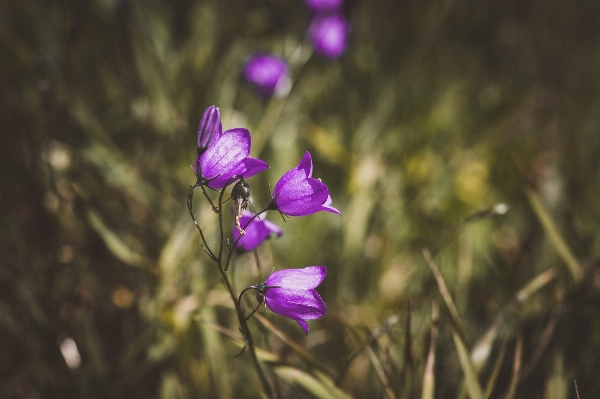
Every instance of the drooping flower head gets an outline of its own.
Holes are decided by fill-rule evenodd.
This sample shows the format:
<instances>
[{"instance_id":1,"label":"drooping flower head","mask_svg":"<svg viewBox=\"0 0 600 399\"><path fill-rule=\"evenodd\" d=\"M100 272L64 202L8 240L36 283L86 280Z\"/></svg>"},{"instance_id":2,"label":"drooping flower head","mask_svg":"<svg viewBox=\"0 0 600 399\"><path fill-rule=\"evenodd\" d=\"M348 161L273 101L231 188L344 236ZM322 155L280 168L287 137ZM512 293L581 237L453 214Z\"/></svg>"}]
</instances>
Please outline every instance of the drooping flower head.
<instances>
[{"instance_id":1,"label":"drooping flower head","mask_svg":"<svg viewBox=\"0 0 600 399\"><path fill-rule=\"evenodd\" d=\"M286 215L291 216L306 216L321 211L326 211L342 215L337 209L331 206L332 202L327 186L318 179L312 178L313 165L310 153L306 152L299 165L284 174L275 185L273 192L273 199L269 205L269 209L277 210Z\"/></svg>"},{"instance_id":2,"label":"drooping flower head","mask_svg":"<svg viewBox=\"0 0 600 399\"><path fill-rule=\"evenodd\" d=\"M240 176L244 178L248 178L268 168L267 163L259 159L247 157L250 153L251 141L250 132L244 128L235 128L226 131L214 139L204 153L198 156L194 165L194 170L199 179L203 179L208 187L216 189L222 188L234 182L236 176Z\"/></svg>"},{"instance_id":3,"label":"drooping flower head","mask_svg":"<svg viewBox=\"0 0 600 399\"><path fill-rule=\"evenodd\" d=\"M264 283L257 288L264 290L264 298L266 306L274 312L280 315L296 321L307 335L309 331L307 320L312 320L321 317L326 314L326 306L323 300L315 289L325 278L327 270L325 266L310 266L302 269L287 269L274 272L268 277Z\"/></svg>"},{"instance_id":4,"label":"drooping flower head","mask_svg":"<svg viewBox=\"0 0 600 399\"><path fill-rule=\"evenodd\" d=\"M276 233L279 238L284 232L274 223L264 219L255 218L249 225L248 223L254 215L251 211L242 211L242 215L239 221L240 225L244 228L245 232L238 241L237 247L242 249L245 251L251 251L259 246L264 241L271 236L272 233ZM233 229L233 237L234 243L240 236L239 230L234 224Z\"/></svg>"},{"instance_id":5,"label":"drooping flower head","mask_svg":"<svg viewBox=\"0 0 600 399\"><path fill-rule=\"evenodd\" d=\"M306 5L309 10L313 12L319 12L337 10L342 4L343 0L305 0Z\"/></svg>"},{"instance_id":6,"label":"drooping flower head","mask_svg":"<svg viewBox=\"0 0 600 399\"><path fill-rule=\"evenodd\" d=\"M347 46L347 38L350 30L350 26L346 19L341 14L336 13L324 15L322 14L316 16L312 21L308 33L310 42L316 53L328 58L335 59L343 54Z\"/></svg>"},{"instance_id":7,"label":"drooping flower head","mask_svg":"<svg viewBox=\"0 0 600 399\"><path fill-rule=\"evenodd\" d=\"M282 58L267 54L255 54L248 59L244 68L244 76L246 80L254 85L261 94L268 96L275 94L286 86L288 69L286 62Z\"/></svg>"}]
</instances>

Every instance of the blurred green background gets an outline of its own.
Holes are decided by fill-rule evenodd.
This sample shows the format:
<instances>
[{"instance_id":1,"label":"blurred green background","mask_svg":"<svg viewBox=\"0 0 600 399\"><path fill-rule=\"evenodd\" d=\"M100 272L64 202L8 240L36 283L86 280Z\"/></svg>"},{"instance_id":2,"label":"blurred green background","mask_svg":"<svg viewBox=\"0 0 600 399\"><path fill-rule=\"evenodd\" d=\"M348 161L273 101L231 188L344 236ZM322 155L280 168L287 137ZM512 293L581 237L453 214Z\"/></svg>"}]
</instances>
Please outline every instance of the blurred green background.
<instances>
[{"instance_id":1,"label":"blurred green background","mask_svg":"<svg viewBox=\"0 0 600 399\"><path fill-rule=\"evenodd\" d=\"M576 398L587 398L600 397L600 46L598 2L446 1L346 0L342 10L353 26L348 49L339 60L326 60L312 54L305 35L310 16L301 0L145 1L123 0L0 1L0 128L0 398L259 398L261 387L247 354L234 360L241 346L236 316L213 263L204 254L186 206L187 188L196 181L192 169L197 125L204 108L215 103L221 109L224 128L247 127L253 135L252 155L268 162L271 169L249 180L256 210L269 201L269 188L309 150L314 158L314 175L326 183L343 218L327 213L283 220L271 212L268 217L283 228L284 236L258 249L263 271L326 264L329 274L318 290L328 305L327 316L312 322L307 338L294 322L263 310L250 322L267 375L280 397L431 398ZM256 51L270 52L288 59L293 86L286 97L266 99L240 78L245 59ZM233 268L237 290L258 282L253 255L239 255ZM194 206L209 243L216 243L216 218L197 194Z\"/></svg>"}]
</instances>

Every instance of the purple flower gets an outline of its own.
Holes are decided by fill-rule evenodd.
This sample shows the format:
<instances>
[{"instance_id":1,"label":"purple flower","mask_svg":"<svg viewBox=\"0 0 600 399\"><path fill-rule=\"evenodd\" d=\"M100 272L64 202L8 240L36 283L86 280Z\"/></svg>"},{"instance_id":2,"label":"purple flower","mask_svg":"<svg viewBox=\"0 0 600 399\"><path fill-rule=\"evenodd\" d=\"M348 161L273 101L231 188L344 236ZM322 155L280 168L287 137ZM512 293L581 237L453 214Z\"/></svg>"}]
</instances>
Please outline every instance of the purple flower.
<instances>
[{"instance_id":1,"label":"purple flower","mask_svg":"<svg viewBox=\"0 0 600 399\"><path fill-rule=\"evenodd\" d=\"M309 10L313 12L318 12L335 10L339 8L344 0L305 0L306 5Z\"/></svg>"},{"instance_id":2,"label":"purple flower","mask_svg":"<svg viewBox=\"0 0 600 399\"><path fill-rule=\"evenodd\" d=\"M312 172L313 168L310 153L306 152L299 165L284 174L279 180L275 186L273 192L273 199L269 205L269 209L277 210L286 215L293 216L306 216L321 211L326 211L342 215L339 211L331 206L332 201L327 186L318 179L312 178Z\"/></svg>"},{"instance_id":3,"label":"purple flower","mask_svg":"<svg viewBox=\"0 0 600 399\"><path fill-rule=\"evenodd\" d=\"M347 46L347 37L350 30L350 26L344 17L339 14L333 14L329 15L317 15L313 20L309 28L308 34L311 43L316 53L332 59L337 58L343 54Z\"/></svg>"},{"instance_id":4,"label":"purple flower","mask_svg":"<svg viewBox=\"0 0 600 399\"><path fill-rule=\"evenodd\" d=\"M251 141L250 133L247 129L241 128L235 128L226 131L214 138L212 142L204 153L198 156L194 165L194 170L199 179L205 180L208 187L216 189L222 188L234 182L234 177L239 176L246 178L250 177L268 168L267 163L259 159L248 157L250 151Z\"/></svg>"},{"instance_id":5,"label":"purple flower","mask_svg":"<svg viewBox=\"0 0 600 399\"><path fill-rule=\"evenodd\" d=\"M269 96L284 89L287 79L288 68L286 62L282 59L273 55L263 54L255 54L248 59L244 68L244 76L246 80L255 85L259 92L264 95Z\"/></svg>"},{"instance_id":6,"label":"purple flower","mask_svg":"<svg viewBox=\"0 0 600 399\"><path fill-rule=\"evenodd\" d=\"M289 269L277 271L271 274L266 280L263 287L264 291L264 297L266 306L274 312L280 315L296 321L307 335L309 331L309 328L306 320L311 320L319 318L326 314L326 306L323 300L320 296L314 289L322 282L326 275L326 267L322 266L310 266L302 269Z\"/></svg>"},{"instance_id":7,"label":"purple flower","mask_svg":"<svg viewBox=\"0 0 600 399\"><path fill-rule=\"evenodd\" d=\"M215 138L218 138L222 133L222 127L219 108L213 105L206 109L203 114L198 127L197 136L197 142L198 154L200 155L205 152Z\"/></svg>"},{"instance_id":8,"label":"purple flower","mask_svg":"<svg viewBox=\"0 0 600 399\"><path fill-rule=\"evenodd\" d=\"M240 224L245 230L246 234L242 235L238 242L237 247L238 247L246 251L250 251L256 248L273 233L276 233L279 238L284 232L274 223L264 219L255 218L251 223L247 225L248 221L255 215L248 211L243 211L240 220ZM233 237L234 243L240 236L239 231L234 224L233 229Z\"/></svg>"}]
</instances>

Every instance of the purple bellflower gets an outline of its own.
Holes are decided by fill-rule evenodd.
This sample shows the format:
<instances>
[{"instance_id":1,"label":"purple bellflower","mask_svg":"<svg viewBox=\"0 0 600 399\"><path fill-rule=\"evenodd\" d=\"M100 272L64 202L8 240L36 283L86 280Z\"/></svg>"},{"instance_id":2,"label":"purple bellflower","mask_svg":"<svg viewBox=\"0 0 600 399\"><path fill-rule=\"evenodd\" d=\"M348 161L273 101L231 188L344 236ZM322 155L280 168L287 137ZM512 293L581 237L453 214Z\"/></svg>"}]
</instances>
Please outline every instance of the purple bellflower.
<instances>
[{"instance_id":1,"label":"purple bellflower","mask_svg":"<svg viewBox=\"0 0 600 399\"><path fill-rule=\"evenodd\" d=\"M327 15L318 15L314 17L309 28L309 39L316 53L328 58L335 59L343 54L347 46L347 38L350 30L350 26L344 17L339 14L335 13Z\"/></svg>"},{"instance_id":2,"label":"purple bellflower","mask_svg":"<svg viewBox=\"0 0 600 399\"><path fill-rule=\"evenodd\" d=\"M283 214L290 216L306 216L321 211L326 211L342 215L337 209L331 206L332 202L327 186L318 179L312 177L313 166L310 153L306 152L299 165L284 174L275 185L273 192L273 199L267 209L277 210Z\"/></svg>"},{"instance_id":3,"label":"purple bellflower","mask_svg":"<svg viewBox=\"0 0 600 399\"><path fill-rule=\"evenodd\" d=\"M342 4L343 0L306 0L305 2L308 9L313 12L319 12L337 10Z\"/></svg>"},{"instance_id":4,"label":"purple bellflower","mask_svg":"<svg viewBox=\"0 0 600 399\"><path fill-rule=\"evenodd\" d=\"M242 212L239 222L242 227L246 226L245 229L245 234L240 237L239 229L234 224L233 231L233 238L234 242L239 239L237 243L237 247L242 249L245 251L251 251L256 248L265 240L270 237L271 233L276 233L279 238L283 233L282 229L272 222L264 219L255 218L249 225L248 223L254 215L252 212L246 210Z\"/></svg>"},{"instance_id":5,"label":"purple bellflower","mask_svg":"<svg viewBox=\"0 0 600 399\"><path fill-rule=\"evenodd\" d=\"M250 177L268 168L267 163L259 159L247 157L250 153L251 141L250 132L244 128L235 128L226 131L214 138L205 152L198 156L194 165L194 170L199 179L203 179L208 187L215 189L222 188L234 182L238 176L245 178Z\"/></svg>"},{"instance_id":6,"label":"purple bellflower","mask_svg":"<svg viewBox=\"0 0 600 399\"><path fill-rule=\"evenodd\" d=\"M288 68L286 62L282 59L273 55L263 54L255 54L248 59L244 68L244 76L246 80L254 85L260 93L266 96L270 96L283 90L287 83L288 77L287 78Z\"/></svg>"},{"instance_id":7,"label":"purple bellflower","mask_svg":"<svg viewBox=\"0 0 600 399\"><path fill-rule=\"evenodd\" d=\"M266 306L275 313L296 321L307 335L309 331L307 320L312 320L321 317L326 314L326 306L323 300L315 289L324 279L327 271L325 266L311 266L301 269L287 269L274 272L268 277L264 283L258 286L259 292L264 293L264 298Z\"/></svg>"}]
</instances>

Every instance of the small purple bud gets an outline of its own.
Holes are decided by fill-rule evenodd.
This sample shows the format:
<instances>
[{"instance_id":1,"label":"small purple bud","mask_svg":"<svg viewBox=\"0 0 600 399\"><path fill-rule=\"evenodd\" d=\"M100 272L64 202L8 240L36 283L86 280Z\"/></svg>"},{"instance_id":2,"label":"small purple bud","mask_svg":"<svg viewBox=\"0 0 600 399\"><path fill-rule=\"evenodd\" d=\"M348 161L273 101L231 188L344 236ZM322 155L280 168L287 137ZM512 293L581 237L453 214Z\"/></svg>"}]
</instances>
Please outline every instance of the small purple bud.
<instances>
[{"instance_id":1,"label":"small purple bud","mask_svg":"<svg viewBox=\"0 0 600 399\"><path fill-rule=\"evenodd\" d=\"M244 228L245 232L238 241L237 246L245 251L251 251L259 246L264 241L271 236L272 233L276 233L279 238L284 232L274 223L264 219L255 218L252 222L248 223L254 215L254 214L248 211L243 211L239 222L242 228ZM234 224L233 231L233 237L234 243L240 236L239 230Z\"/></svg>"},{"instance_id":2,"label":"small purple bud","mask_svg":"<svg viewBox=\"0 0 600 399\"><path fill-rule=\"evenodd\" d=\"M309 152L306 152L299 165L284 174L275 185L273 192L273 199L268 209L275 209L286 215L293 216L306 216L321 211L326 211L342 215L339 211L331 206L332 202L327 186L318 179L312 177L312 159Z\"/></svg>"},{"instance_id":3,"label":"small purple bud","mask_svg":"<svg viewBox=\"0 0 600 399\"><path fill-rule=\"evenodd\" d=\"M307 320L311 320L319 318L326 314L326 306L322 298L314 289L322 282L326 275L327 271L325 266L310 266L302 269L287 269L274 272L269 276L261 287L264 291L264 298L266 306L273 311L273 312L296 321L307 335L309 331Z\"/></svg>"},{"instance_id":4,"label":"small purple bud","mask_svg":"<svg viewBox=\"0 0 600 399\"><path fill-rule=\"evenodd\" d=\"M197 132L197 140L198 156L205 152L210 145L214 140L219 138L222 133L222 127L219 108L213 105L207 108L204 112L200 121Z\"/></svg>"},{"instance_id":5,"label":"small purple bud","mask_svg":"<svg viewBox=\"0 0 600 399\"><path fill-rule=\"evenodd\" d=\"M347 37L350 30L350 26L344 17L339 14L333 14L329 15L316 15L309 28L309 39L316 53L331 59L337 58L343 54L347 46Z\"/></svg>"},{"instance_id":6,"label":"small purple bud","mask_svg":"<svg viewBox=\"0 0 600 399\"><path fill-rule=\"evenodd\" d=\"M309 10L316 13L319 12L337 10L342 4L343 0L305 0L306 5Z\"/></svg>"},{"instance_id":7,"label":"small purple bud","mask_svg":"<svg viewBox=\"0 0 600 399\"><path fill-rule=\"evenodd\" d=\"M288 79L287 75L288 69L286 62L282 59L273 55L263 54L255 54L248 59L244 68L244 76L246 80L254 85L261 94L268 96L279 93L284 90Z\"/></svg>"}]
</instances>

